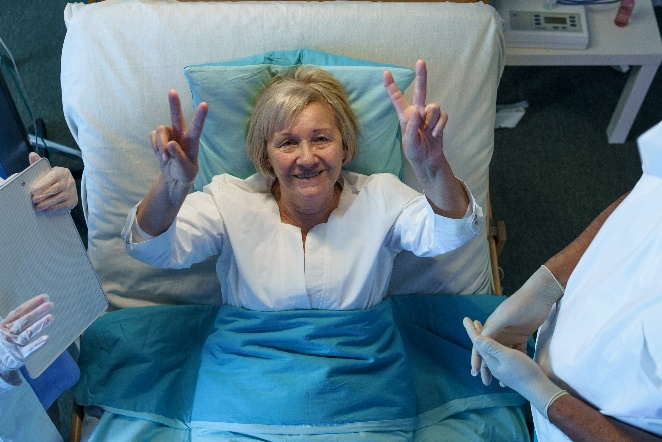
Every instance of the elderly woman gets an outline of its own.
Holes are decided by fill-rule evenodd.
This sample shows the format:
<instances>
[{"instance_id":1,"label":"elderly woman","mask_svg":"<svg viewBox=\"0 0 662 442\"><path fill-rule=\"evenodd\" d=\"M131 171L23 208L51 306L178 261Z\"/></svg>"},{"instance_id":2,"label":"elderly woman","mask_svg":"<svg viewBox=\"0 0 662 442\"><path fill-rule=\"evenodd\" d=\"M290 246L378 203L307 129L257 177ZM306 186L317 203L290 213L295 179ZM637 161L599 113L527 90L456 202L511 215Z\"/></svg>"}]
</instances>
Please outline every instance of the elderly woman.
<instances>
[{"instance_id":1,"label":"elderly woman","mask_svg":"<svg viewBox=\"0 0 662 442\"><path fill-rule=\"evenodd\" d=\"M128 253L135 258L158 267L185 267L218 254L217 268L224 303L254 310L326 309L363 310L383 301L396 254L405 249L421 256L436 256L461 246L476 234L477 217L482 213L468 190L454 175L443 153L443 131L448 117L437 104L425 104L427 73L424 61L417 62L413 104L407 102L388 71L384 73L384 84L400 118L404 153L422 183L425 193L418 193L389 174L362 175L341 170L357 155L357 121L342 85L325 70L302 67L274 78L260 94L248 127L247 149L258 173L244 180L226 175L217 176L200 192L188 193L198 170L197 158L199 141L207 111L207 103L199 104L189 128L185 127L177 92L169 92L172 126L161 126L151 133L151 145L160 162L161 172L146 197L130 213L123 233Z\"/></svg>"}]
</instances>

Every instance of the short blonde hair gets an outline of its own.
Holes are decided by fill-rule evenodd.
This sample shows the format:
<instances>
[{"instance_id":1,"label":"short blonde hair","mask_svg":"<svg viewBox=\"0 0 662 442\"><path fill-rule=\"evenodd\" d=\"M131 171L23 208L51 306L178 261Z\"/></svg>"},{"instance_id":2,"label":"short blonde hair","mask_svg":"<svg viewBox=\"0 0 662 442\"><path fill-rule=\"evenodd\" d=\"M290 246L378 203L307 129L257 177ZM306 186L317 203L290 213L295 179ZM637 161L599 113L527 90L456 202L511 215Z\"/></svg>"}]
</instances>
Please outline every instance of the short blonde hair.
<instances>
[{"instance_id":1,"label":"short blonde hair","mask_svg":"<svg viewBox=\"0 0 662 442\"><path fill-rule=\"evenodd\" d=\"M348 152L342 165L347 164L355 158L358 152L358 121L351 107L346 91L338 80L325 70L310 66L301 66L295 69L277 75L268 83L258 97L254 111L248 123L247 136L247 149L248 155L257 170L264 175L270 177L274 176L273 170L268 160L267 144L275 132L295 123L302 110L313 102L328 103L332 108L336 123L341 135L344 149Z\"/></svg>"}]
</instances>

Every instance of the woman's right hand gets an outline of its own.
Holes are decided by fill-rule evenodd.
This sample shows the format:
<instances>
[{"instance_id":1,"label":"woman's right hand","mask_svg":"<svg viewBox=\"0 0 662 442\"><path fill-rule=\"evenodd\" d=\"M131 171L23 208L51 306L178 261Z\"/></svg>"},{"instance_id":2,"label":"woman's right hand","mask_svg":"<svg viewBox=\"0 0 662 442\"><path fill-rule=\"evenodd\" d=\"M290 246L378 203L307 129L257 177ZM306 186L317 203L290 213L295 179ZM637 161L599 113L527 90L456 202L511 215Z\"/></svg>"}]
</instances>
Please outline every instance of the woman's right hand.
<instances>
[{"instance_id":1,"label":"woman's right hand","mask_svg":"<svg viewBox=\"0 0 662 442\"><path fill-rule=\"evenodd\" d=\"M172 126L160 126L150 134L152 149L159 159L161 171L166 182L189 185L193 182L198 171L198 156L199 142L208 109L207 103L200 103L197 108L188 128L186 127L179 97L175 90L169 90L169 101Z\"/></svg>"}]
</instances>

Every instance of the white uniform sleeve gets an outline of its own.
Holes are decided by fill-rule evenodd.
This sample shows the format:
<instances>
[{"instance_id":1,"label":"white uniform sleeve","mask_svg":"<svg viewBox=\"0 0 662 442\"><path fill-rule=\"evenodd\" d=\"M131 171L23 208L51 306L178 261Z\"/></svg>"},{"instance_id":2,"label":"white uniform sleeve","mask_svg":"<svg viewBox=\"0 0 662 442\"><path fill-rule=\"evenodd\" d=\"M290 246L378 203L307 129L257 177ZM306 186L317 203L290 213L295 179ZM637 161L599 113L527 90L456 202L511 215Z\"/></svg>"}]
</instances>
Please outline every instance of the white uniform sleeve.
<instances>
[{"instance_id":1,"label":"white uniform sleeve","mask_svg":"<svg viewBox=\"0 0 662 442\"><path fill-rule=\"evenodd\" d=\"M223 220L211 195L203 192L195 192L187 197L176 219L166 232L154 237L142 231L135 221L137 204L129 214L122 232L126 252L134 258L149 265L162 268L186 268L207 258L219 254L223 244L223 239L226 235Z\"/></svg>"},{"instance_id":2,"label":"white uniform sleeve","mask_svg":"<svg viewBox=\"0 0 662 442\"><path fill-rule=\"evenodd\" d=\"M392 235L392 241L399 244L400 248L411 252L420 257L432 257L453 251L465 244L484 229L484 218L482 209L476 202L471 192L463 183L469 197L469 204L464 217L459 219L448 218L434 213L424 194L413 199L404 209L394 225Z\"/></svg>"}]
</instances>

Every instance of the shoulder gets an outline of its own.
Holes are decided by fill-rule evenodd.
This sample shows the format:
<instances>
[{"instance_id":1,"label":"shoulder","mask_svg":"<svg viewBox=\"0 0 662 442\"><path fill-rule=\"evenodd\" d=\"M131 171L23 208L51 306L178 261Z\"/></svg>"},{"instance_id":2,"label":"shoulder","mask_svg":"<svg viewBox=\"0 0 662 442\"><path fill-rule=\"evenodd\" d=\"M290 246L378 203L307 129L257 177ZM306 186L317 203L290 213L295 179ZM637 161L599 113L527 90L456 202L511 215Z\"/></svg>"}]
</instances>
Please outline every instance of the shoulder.
<instances>
[{"instance_id":1,"label":"shoulder","mask_svg":"<svg viewBox=\"0 0 662 442\"><path fill-rule=\"evenodd\" d=\"M395 175L387 173L380 173L367 176L344 170L341 176L343 188L343 193L352 195L351 201L356 200L369 205L378 212L387 211L385 212L399 211L412 200L421 194L400 181Z\"/></svg>"},{"instance_id":2,"label":"shoulder","mask_svg":"<svg viewBox=\"0 0 662 442\"><path fill-rule=\"evenodd\" d=\"M370 175L364 175L349 171L343 171L341 176L343 181L341 184L345 187L345 186L357 193L365 189L382 189L390 191L399 190L419 193L405 184L401 182L399 178L392 174L388 173L378 173Z\"/></svg>"},{"instance_id":3,"label":"shoulder","mask_svg":"<svg viewBox=\"0 0 662 442\"><path fill-rule=\"evenodd\" d=\"M256 193L260 194L265 193L270 193L271 185L274 182L261 174L257 173L245 179L239 178L229 174L223 174L214 176L211 182L204 187L203 191L207 193L214 194L219 191L224 192L239 192Z\"/></svg>"}]
</instances>

